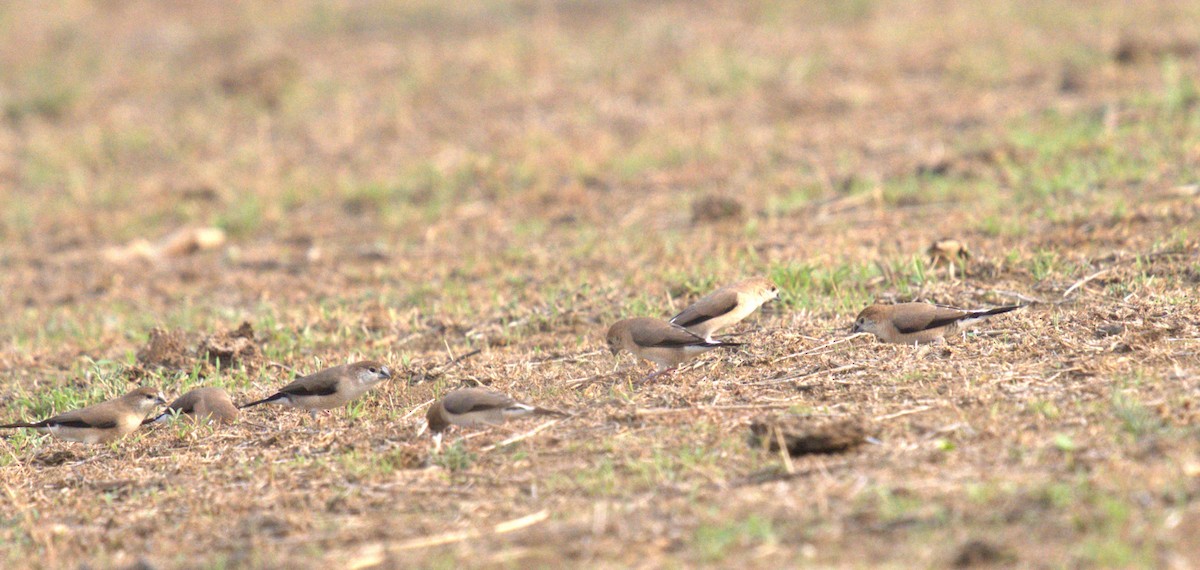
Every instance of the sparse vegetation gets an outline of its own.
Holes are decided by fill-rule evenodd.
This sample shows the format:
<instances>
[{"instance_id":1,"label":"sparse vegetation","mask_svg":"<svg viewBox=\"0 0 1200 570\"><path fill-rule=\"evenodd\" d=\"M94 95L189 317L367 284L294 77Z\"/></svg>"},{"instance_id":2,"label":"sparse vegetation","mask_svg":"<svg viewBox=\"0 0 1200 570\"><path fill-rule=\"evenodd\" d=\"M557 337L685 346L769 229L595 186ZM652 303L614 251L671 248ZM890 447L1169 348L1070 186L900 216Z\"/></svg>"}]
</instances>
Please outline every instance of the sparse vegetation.
<instances>
[{"instance_id":1,"label":"sparse vegetation","mask_svg":"<svg viewBox=\"0 0 1200 570\"><path fill-rule=\"evenodd\" d=\"M231 427L174 423L146 428L113 445L78 447L19 429L0 436L0 567L328 567L370 562L420 567L571 566L937 567L978 561L1041 567L1183 567L1197 565L1200 508L1198 226L1200 7L1187 3L1095 4L812 2L300 2L288 3L0 3L0 423L49 415L123 393L132 382L160 387L171 396L200 385L225 386L241 403L319 367L365 358L390 362L399 377L351 407L318 417L262 406ZM759 273L780 285L780 299L734 329L741 351L706 355L668 378L640 386L627 358L617 370L602 343L603 327L622 316L669 316L713 288ZM841 338L864 304L911 300L967 306L1030 303L947 345L914 348ZM440 453L419 430L428 401L462 384L492 386L576 415L533 434L539 420L448 434ZM747 440L754 421L781 412L869 420L871 441L840 453L783 457ZM114 260L107 251L188 227L216 227L229 236L223 247L160 258ZM201 355L202 340L249 322L255 358ZM930 266L924 250L941 236L967 241L973 257L954 274ZM143 353L156 327L178 336L179 359L151 359ZM525 527L496 527L544 511ZM702 198L722 207L696 216Z\"/></svg>"}]
</instances>

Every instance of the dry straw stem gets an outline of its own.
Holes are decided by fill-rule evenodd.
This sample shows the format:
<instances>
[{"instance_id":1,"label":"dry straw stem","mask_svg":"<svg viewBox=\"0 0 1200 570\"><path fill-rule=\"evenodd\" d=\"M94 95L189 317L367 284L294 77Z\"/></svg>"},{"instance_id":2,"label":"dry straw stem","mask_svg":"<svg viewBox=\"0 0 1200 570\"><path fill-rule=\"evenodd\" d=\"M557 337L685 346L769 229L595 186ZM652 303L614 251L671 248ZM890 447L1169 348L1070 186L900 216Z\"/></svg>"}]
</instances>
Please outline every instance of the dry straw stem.
<instances>
[{"instance_id":1,"label":"dry straw stem","mask_svg":"<svg viewBox=\"0 0 1200 570\"><path fill-rule=\"evenodd\" d=\"M328 559L344 563L344 567L354 570L378 566L384 563L388 556L401 552L456 543L488 535L503 535L527 528L547 520L550 516L548 510L544 510L497 524L488 530L474 530L451 532L408 540L392 545L374 544L363 547L349 556L342 553Z\"/></svg>"},{"instance_id":2,"label":"dry straw stem","mask_svg":"<svg viewBox=\"0 0 1200 570\"><path fill-rule=\"evenodd\" d=\"M434 398L421 403L400 418L401 421L406 420L420 413L437 400L438 399Z\"/></svg>"},{"instance_id":3,"label":"dry straw stem","mask_svg":"<svg viewBox=\"0 0 1200 570\"><path fill-rule=\"evenodd\" d=\"M789 354L772 360L770 364L775 364L782 361L804 356L811 356L816 354L821 350L842 344L865 336L869 337L871 333L857 333L796 353Z\"/></svg>"},{"instance_id":4,"label":"dry straw stem","mask_svg":"<svg viewBox=\"0 0 1200 570\"><path fill-rule=\"evenodd\" d=\"M820 368L795 375L782 378L749 383L741 385L754 386L763 386L794 382L801 379L815 380L815 377L831 374L835 374L843 372L849 372L865 368L865 364L853 363L833 368Z\"/></svg>"},{"instance_id":5,"label":"dry straw stem","mask_svg":"<svg viewBox=\"0 0 1200 570\"><path fill-rule=\"evenodd\" d=\"M504 447L531 437L553 426L562 421L562 418L548 421L531 430L508 438L498 443L483 447L480 451L487 452L495 449Z\"/></svg>"},{"instance_id":6,"label":"dry straw stem","mask_svg":"<svg viewBox=\"0 0 1200 570\"><path fill-rule=\"evenodd\" d=\"M786 471L790 475L794 475L796 472L783 432L782 425L776 424L772 430L778 446L778 451Z\"/></svg>"},{"instance_id":7,"label":"dry straw stem","mask_svg":"<svg viewBox=\"0 0 1200 570\"><path fill-rule=\"evenodd\" d=\"M786 403L758 404L752 405L731 405L699 406L684 408L671 408L635 409L635 415L660 415L690 413L708 412L758 410L767 409L785 409L794 406L797 402L788 402Z\"/></svg>"},{"instance_id":8,"label":"dry straw stem","mask_svg":"<svg viewBox=\"0 0 1200 570\"><path fill-rule=\"evenodd\" d=\"M1064 301L1078 288L1110 272L1113 268L1109 267L1098 271L1087 276L1077 281L1064 291L1062 298Z\"/></svg>"},{"instance_id":9,"label":"dry straw stem","mask_svg":"<svg viewBox=\"0 0 1200 570\"><path fill-rule=\"evenodd\" d=\"M896 418L928 411L934 408L934 406L922 406L920 407L875 417L874 421L878 422Z\"/></svg>"}]
</instances>

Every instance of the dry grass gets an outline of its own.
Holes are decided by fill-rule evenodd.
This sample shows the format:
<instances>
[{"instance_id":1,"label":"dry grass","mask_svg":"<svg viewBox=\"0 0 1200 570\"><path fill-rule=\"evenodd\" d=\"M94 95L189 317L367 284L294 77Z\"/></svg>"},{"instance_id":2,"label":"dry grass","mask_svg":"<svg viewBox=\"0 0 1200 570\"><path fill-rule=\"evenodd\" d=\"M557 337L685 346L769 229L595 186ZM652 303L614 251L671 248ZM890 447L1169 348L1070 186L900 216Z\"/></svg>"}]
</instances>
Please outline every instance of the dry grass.
<instances>
[{"instance_id":1,"label":"dry grass","mask_svg":"<svg viewBox=\"0 0 1200 570\"><path fill-rule=\"evenodd\" d=\"M1200 562L1200 439L1197 427L1200 256L1194 174L1200 163L1196 5L1163 2L1131 9L1119 2L1062 5L839 2L489 2L89 3L0 4L0 418L32 418L117 394L133 380L177 393L198 383L228 386L241 400L260 396L297 373L366 356L389 361L404 374L364 402L311 423L306 414L254 409L233 428L155 427L112 446L80 447L19 432L0 441L0 558L5 566L125 566L138 561L181 567L470 566L932 566L961 565L1189 567ZM746 350L706 357L667 380L635 387L644 369L614 368L601 339L606 324L628 315L667 316L710 288L752 274L770 274L783 288L782 300L736 330ZM973 335L928 349L882 345L862 336L841 342L855 312L873 300L922 299L963 306L1033 302ZM535 420L468 436L437 454L418 436L424 403L458 384L486 384L577 415L547 426ZM782 457L751 438L751 423L783 414L861 421L877 441L840 453ZM141 239L157 244L180 227L221 227L229 243L170 257L113 259L104 252ZM965 240L973 253L964 278L926 266L924 249L943 235ZM175 357L151 363L152 330ZM232 332L245 320L253 326L252 346ZM229 357L213 356L213 342L239 344Z\"/></svg>"}]
</instances>

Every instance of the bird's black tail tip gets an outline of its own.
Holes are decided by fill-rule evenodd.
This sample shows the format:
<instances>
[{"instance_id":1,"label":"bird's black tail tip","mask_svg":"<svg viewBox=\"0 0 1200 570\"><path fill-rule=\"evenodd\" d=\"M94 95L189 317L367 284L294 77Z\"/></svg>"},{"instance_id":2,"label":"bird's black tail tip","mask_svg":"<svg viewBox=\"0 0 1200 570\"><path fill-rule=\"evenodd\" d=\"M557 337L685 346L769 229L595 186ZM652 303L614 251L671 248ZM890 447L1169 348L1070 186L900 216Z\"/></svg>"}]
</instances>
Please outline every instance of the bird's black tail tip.
<instances>
[{"instance_id":1,"label":"bird's black tail tip","mask_svg":"<svg viewBox=\"0 0 1200 570\"><path fill-rule=\"evenodd\" d=\"M273 396L259 400L244 404L238 406L238 409L244 409L248 408L273 401L279 398L277 395L273 395Z\"/></svg>"},{"instance_id":2,"label":"bird's black tail tip","mask_svg":"<svg viewBox=\"0 0 1200 570\"><path fill-rule=\"evenodd\" d=\"M989 316L1001 314L1025 307L1026 305L1017 304L1019 305L1004 306L986 310L984 314Z\"/></svg>"}]
</instances>

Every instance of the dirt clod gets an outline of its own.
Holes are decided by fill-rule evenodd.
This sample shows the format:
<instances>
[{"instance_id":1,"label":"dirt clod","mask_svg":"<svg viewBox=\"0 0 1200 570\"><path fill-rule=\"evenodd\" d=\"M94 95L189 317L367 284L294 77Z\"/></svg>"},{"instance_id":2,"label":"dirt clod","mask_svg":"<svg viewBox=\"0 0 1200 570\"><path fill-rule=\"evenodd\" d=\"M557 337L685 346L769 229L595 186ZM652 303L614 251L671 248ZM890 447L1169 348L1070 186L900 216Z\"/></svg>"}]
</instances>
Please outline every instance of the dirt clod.
<instances>
[{"instance_id":1,"label":"dirt clod","mask_svg":"<svg viewBox=\"0 0 1200 570\"><path fill-rule=\"evenodd\" d=\"M168 330L156 327L150 331L149 338L146 344L136 352L137 361L142 367L156 368L179 369L189 367L191 358L186 342L186 335L181 331Z\"/></svg>"},{"instance_id":2,"label":"dirt clod","mask_svg":"<svg viewBox=\"0 0 1200 570\"><path fill-rule=\"evenodd\" d=\"M730 220L741 220L744 216L744 206L740 201L727 197L710 195L696 199L692 204L692 222L696 224L709 223Z\"/></svg>"},{"instance_id":3,"label":"dirt clod","mask_svg":"<svg viewBox=\"0 0 1200 570\"><path fill-rule=\"evenodd\" d=\"M235 331L215 334L204 339L198 347L197 352L207 360L224 368L228 368L240 365L252 370L259 368L263 362L263 358L261 350L255 342L253 327L247 322L243 322Z\"/></svg>"},{"instance_id":4,"label":"dirt clod","mask_svg":"<svg viewBox=\"0 0 1200 570\"><path fill-rule=\"evenodd\" d=\"M867 430L864 421L858 418L837 419L831 420L806 416L785 415L780 417L759 419L751 424L752 444L765 446L772 451L779 451L778 437L781 434L791 457L809 454L838 453L846 451L864 442L867 435Z\"/></svg>"},{"instance_id":5,"label":"dirt clod","mask_svg":"<svg viewBox=\"0 0 1200 570\"><path fill-rule=\"evenodd\" d=\"M277 107L288 86L292 84L300 74L300 66L293 58L282 55L278 55L242 65L229 70L219 80L220 87L227 93L251 96L257 99L267 108Z\"/></svg>"},{"instance_id":6,"label":"dirt clod","mask_svg":"<svg viewBox=\"0 0 1200 570\"><path fill-rule=\"evenodd\" d=\"M1169 56L1182 57L1188 57L1200 50L1200 45L1194 42L1180 39L1164 39L1133 36L1127 36L1121 38L1113 52L1113 60L1120 64L1127 65Z\"/></svg>"},{"instance_id":7,"label":"dirt clod","mask_svg":"<svg viewBox=\"0 0 1200 570\"><path fill-rule=\"evenodd\" d=\"M1001 546L979 539L973 539L964 543L959 549L953 560L953 566L957 568L966 568L999 563L1012 560L1014 556Z\"/></svg>"},{"instance_id":8,"label":"dirt clod","mask_svg":"<svg viewBox=\"0 0 1200 570\"><path fill-rule=\"evenodd\" d=\"M77 460L78 456L74 452L63 450L59 450L38 454L32 459L32 463L41 466L51 467L65 464Z\"/></svg>"}]
</instances>

